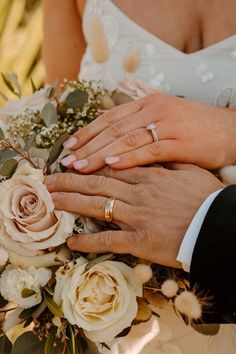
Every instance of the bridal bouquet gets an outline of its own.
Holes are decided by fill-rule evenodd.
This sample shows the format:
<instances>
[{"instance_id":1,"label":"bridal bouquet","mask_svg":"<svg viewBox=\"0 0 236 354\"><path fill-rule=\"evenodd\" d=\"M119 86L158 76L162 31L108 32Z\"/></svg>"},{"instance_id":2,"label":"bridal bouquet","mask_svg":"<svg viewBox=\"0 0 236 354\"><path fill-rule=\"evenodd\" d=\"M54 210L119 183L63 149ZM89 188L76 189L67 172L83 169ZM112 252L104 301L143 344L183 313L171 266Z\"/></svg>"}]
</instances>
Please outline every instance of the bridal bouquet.
<instances>
[{"instance_id":1,"label":"bridal bouquet","mask_svg":"<svg viewBox=\"0 0 236 354\"><path fill-rule=\"evenodd\" d=\"M5 354L35 353L56 354L78 354L99 353L96 343L100 343L105 346L115 337L127 335L132 326L144 321L148 321L153 314L158 315L155 308L164 306L168 302L172 302L175 310L187 322L200 319L203 305L195 293L190 291L188 281L181 271L175 271L155 265L148 264L129 255L102 254L104 255L71 253L66 243L68 237L73 234L95 232L117 226L63 211L56 210L44 183L44 176L57 172L65 172L65 168L60 164L60 159L68 153L63 148L63 142L73 133L96 118L102 110L110 108L119 103L131 100L133 95L141 95L140 82L122 84L119 92L108 92L101 86L92 82L66 81L57 94L53 85L38 90L33 86L34 92L31 96L21 97L19 87L15 75L3 76L7 86L20 98L15 101L8 101L0 112L0 277L0 320L1 324L0 351ZM14 344L8 339L12 329L17 329L19 334Z\"/></svg>"}]
</instances>

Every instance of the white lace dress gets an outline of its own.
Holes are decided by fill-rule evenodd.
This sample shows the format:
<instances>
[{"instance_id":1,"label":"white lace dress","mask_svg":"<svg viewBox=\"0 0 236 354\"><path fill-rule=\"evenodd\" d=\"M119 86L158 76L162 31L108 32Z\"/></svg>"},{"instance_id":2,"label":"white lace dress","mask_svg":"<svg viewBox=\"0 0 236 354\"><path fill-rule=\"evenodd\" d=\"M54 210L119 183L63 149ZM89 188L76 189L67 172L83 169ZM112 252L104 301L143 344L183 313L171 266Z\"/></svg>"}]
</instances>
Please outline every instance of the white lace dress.
<instances>
[{"instance_id":1,"label":"white lace dress","mask_svg":"<svg viewBox=\"0 0 236 354\"><path fill-rule=\"evenodd\" d=\"M180 95L189 99L222 107L236 107L236 34L230 37L206 48L190 54L186 54L164 42L134 22L123 13L109 0L87 0L83 23L85 38L91 14L96 13L100 15L104 26L109 46L110 54L109 59L103 64L97 64L93 60L88 47L84 55L81 68L80 77L85 79L102 80L111 88L115 88L119 82L127 76L131 78L138 78L153 85L159 90L172 95ZM153 318L147 323L134 327L126 338L115 341L112 347L112 354L224 354L231 354L236 353L236 325L222 325L219 333L215 336L203 336L187 326L173 312L171 308L167 308L157 311L161 316L160 320ZM133 74L128 74L124 71L122 63L133 47L140 53L141 63L139 69ZM103 349L103 354L111 352Z\"/></svg>"}]
</instances>

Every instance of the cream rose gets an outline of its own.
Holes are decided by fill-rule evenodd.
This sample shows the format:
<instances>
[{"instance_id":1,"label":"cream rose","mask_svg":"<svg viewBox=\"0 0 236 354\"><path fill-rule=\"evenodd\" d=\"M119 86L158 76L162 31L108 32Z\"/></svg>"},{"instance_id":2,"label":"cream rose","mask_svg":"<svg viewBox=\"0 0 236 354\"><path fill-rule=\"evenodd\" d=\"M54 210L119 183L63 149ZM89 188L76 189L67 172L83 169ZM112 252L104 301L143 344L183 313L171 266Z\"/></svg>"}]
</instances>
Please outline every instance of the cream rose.
<instances>
[{"instance_id":1,"label":"cream rose","mask_svg":"<svg viewBox=\"0 0 236 354\"><path fill-rule=\"evenodd\" d=\"M52 88L52 86L48 85L46 87L41 89L37 91L33 94L29 96L24 96L22 97L18 100L8 100L5 105L0 111L0 117L3 121L7 122L8 120L11 116L16 116L24 113L27 109L33 111L41 111L44 106L49 100L48 95L50 91Z\"/></svg>"},{"instance_id":2,"label":"cream rose","mask_svg":"<svg viewBox=\"0 0 236 354\"><path fill-rule=\"evenodd\" d=\"M30 308L40 303L42 300L41 288L46 285L50 278L52 274L50 270L43 268L37 268L31 267L27 269L23 269L17 268L11 265L8 265L2 274L0 280L0 291L2 295L6 300L14 302L22 308Z\"/></svg>"},{"instance_id":3,"label":"cream rose","mask_svg":"<svg viewBox=\"0 0 236 354\"><path fill-rule=\"evenodd\" d=\"M136 316L138 307L136 297L142 295L142 286L136 281L133 270L124 263L113 261L105 261L93 266L92 268L86 271L85 269L87 262L84 258L80 258L75 265L71 264L66 268L62 267L57 271L56 278L56 286L54 295L54 299L62 308L65 318L73 325L77 325L84 330L85 335L94 342L105 342L112 339L120 333L126 328L129 327Z\"/></svg>"},{"instance_id":4,"label":"cream rose","mask_svg":"<svg viewBox=\"0 0 236 354\"><path fill-rule=\"evenodd\" d=\"M58 246L66 242L68 235L72 232L75 219L75 215L67 212L55 210L53 202L50 194L43 183L44 179L43 172L40 170L32 168L28 163L22 163L19 167L11 179L5 181L0 184L0 242L9 253L9 258L11 262L17 265L22 265L21 263L17 263L17 259L16 255L23 256L27 264L31 264L40 266L35 256L40 256L43 260L44 251L49 248ZM27 257L30 257L30 262L27 262Z\"/></svg>"}]
</instances>

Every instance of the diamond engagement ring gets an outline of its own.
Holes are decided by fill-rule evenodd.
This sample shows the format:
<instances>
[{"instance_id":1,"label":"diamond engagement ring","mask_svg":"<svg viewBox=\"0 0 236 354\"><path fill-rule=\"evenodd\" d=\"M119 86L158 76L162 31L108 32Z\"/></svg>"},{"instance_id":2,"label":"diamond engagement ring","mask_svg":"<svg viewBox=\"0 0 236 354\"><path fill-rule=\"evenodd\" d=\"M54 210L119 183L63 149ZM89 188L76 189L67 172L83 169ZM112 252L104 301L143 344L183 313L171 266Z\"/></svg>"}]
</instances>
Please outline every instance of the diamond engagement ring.
<instances>
[{"instance_id":1,"label":"diamond engagement ring","mask_svg":"<svg viewBox=\"0 0 236 354\"><path fill-rule=\"evenodd\" d=\"M146 130L150 131L152 135L152 136L154 142L158 142L159 140L157 132L157 125L154 123L152 123L146 126Z\"/></svg>"},{"instance_id":2,"label":"diamond engagement ring","mask_svg":"<svg viewBox=\"0 0 236 354\"><path fill-rule=\"evenodd\" d=\"M105 204L104 214L104 218L107 222L111 222L113 218L113 210L115 199L113 198L108 198Z\"/></svg>"}]
</instances>

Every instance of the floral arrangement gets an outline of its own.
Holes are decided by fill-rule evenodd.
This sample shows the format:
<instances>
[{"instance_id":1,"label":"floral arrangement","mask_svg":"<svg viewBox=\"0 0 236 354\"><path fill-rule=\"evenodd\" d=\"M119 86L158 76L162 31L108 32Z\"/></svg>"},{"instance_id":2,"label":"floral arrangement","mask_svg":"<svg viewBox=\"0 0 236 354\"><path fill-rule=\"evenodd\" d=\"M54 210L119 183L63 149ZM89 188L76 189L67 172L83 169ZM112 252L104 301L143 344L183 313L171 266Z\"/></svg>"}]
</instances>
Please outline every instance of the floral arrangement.
<instances>
[{"instance_id":1,"label":"floral arrangement","mask_svg":"<svg viewBox=\"0 0 236 354\"><path fill-rule=\"evenodd\" d=\"M100 353L97 346L98 342L107 347L109 342L116 337L127 335L131 327L141 322L148 321L153 314L158 316L157 309L171 302L175 310L186 322L191 324L201 319L202 310L205 305L204 299L197 297L194 291L190 291L188 280L183 272L152 265L128 255L102 254L104 255L74 253L67 248L66 240L71 235L96 231L115 226L63 211L56 210L44 183L44 175L66 171L59 161L68 153L63 149L63 142L73 133L93 120L104 110L150 92L150 87L141 88L141 83L129 81L120 85L119 92L108 92L100 85L92 82L66 81L57 93L53 84L37 91L33 84L34 93L28 97L21 97L15 101L7 101L0 113L0 292L0 319L1 323L0 352L13 354L26 352L52 354ZM3 76L8 87L20 97L20 91L15 76ZM19 326L24 329L13 344L9 339L9 331Z\"/></svg>"}]
</instances>

